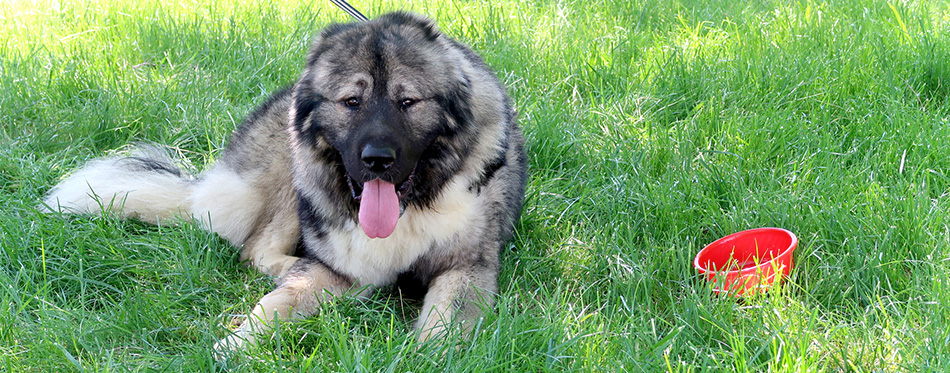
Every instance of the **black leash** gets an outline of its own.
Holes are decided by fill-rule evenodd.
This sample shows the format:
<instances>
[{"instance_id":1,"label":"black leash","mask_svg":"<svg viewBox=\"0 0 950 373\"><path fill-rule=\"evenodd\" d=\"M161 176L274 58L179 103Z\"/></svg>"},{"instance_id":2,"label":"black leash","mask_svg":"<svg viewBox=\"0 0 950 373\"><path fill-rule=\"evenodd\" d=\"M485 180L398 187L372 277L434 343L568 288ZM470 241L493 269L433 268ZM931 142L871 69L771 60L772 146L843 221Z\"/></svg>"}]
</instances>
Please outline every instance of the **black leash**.
<instances>
[{"instance_id":1,"label":"black leash","mask_svg":"<svg viewBox=\"0 0 950 373\"><path fill-rule=\"evenodd\" d=\"M369 19L353 7L344 0L330 0L330 2L337 6L350 15L358 21L366 21Z\"/></svg>"}]
</instances>

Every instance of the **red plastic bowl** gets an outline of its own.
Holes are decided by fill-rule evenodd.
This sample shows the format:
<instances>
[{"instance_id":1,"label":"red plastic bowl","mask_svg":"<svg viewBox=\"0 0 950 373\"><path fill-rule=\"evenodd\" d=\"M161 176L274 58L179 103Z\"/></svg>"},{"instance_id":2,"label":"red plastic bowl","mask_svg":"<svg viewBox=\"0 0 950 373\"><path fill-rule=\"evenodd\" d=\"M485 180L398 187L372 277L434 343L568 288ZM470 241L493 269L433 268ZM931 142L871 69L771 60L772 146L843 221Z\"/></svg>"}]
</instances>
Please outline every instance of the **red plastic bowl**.
<instances>
[{"instance_id":1,"label":"red plastic bowl","mask_svg":"<svg viewBox=\"0 0 950 373\"><path fill-rule=\"evenodd\" d=\"M794 264L793 253L799 243L796 235L787 230L779 228L759 228L738 232L721 238L704 247L696 256L693 263L694 267L710 281L714 283L713 292L731 294L736 296L751 295L769 288L777 278L789 275Z\"/></svg>"}]
</instances>

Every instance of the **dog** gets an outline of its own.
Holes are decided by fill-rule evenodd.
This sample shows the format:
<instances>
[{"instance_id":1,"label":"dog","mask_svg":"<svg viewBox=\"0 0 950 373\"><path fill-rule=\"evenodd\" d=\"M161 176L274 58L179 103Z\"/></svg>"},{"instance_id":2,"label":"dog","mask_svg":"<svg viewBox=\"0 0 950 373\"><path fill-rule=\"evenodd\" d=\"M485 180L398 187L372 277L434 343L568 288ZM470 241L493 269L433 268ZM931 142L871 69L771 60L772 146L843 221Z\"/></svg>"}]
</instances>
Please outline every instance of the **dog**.
<instances>
[{"instance_id":1,"label":"dog","mask_svg":"<svg viewBox=\"0 0 950 373\"><path fill-rule=\"evenodd\" d=\"M92 160L63 179L44 199L42 210L88 214L109 213L153 223L183 219L194 221L241 249L241 259L266 275L276 276L276 289L262 297L240 327L214 345L217 351L239 350L272 327L275 321L307 317L318 312L321 301L352 292L364 295L404 277L424 286L423 306L414 327L418 338L425 341L455 329L468 330L495 301L501 249L512 236L523 205L527 173L524 137L504 86L474 51L442 33L429 18L399 11L363 22L328 25L312 43L303 72L293 85L277 92L247 117L231 137L222 155L209 169L197 176L188 175L159 145L140 145L128 155Z\"/></svg>"}]
</instances>

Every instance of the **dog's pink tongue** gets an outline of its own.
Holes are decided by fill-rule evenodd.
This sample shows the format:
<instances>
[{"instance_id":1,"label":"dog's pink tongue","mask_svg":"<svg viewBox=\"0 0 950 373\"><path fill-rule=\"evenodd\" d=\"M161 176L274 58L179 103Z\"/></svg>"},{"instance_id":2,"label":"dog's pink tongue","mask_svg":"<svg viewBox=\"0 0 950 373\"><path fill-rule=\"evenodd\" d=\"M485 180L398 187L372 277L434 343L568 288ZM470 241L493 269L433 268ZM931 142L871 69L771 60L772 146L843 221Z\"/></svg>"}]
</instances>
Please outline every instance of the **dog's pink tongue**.
<instances>
[{"instance_id":1,"label":"dog's pink tongue","mask_svg":"<svg viewBox=\"0 0 950 373\"><path fill-rule=\"evenodd\" d=\"M364 184L360 202L360 207L358 216L360 225L368 237L373 238L385 238L392 234L395 228L399 215L399 203L394 184L383 181L379 179L375 179Z\"/></svg>"}]
</instances>

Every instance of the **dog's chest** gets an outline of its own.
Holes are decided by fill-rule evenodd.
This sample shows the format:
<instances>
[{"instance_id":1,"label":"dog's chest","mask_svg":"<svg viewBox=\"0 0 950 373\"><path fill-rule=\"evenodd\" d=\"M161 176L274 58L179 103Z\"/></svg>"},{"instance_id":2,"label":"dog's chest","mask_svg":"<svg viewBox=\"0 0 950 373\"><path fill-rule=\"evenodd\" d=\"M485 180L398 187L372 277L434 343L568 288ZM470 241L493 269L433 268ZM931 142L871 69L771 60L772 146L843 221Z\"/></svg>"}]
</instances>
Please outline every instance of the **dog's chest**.
<instances>
[{"instance_id":1,"label":"dog's chest","mask_svg":"<svg viewBox=\"0 0 950 373\"><path fill-rule=\"evenodd\" d=\"M438 200L428 208L408 207L400 218L392 235L384 239L369 239L355 223L329 235L330 254L326 262L337 271L357 279L358 285L382 286L393 282L398 274L407 270L418 260L426 254L437 254L430 251L453 251L459 249L459 243L468 241L465 237L476 237L481 225L479 217L478 198L461 183L456 183L449 186Z\"/></svg>"}]
</instances>

